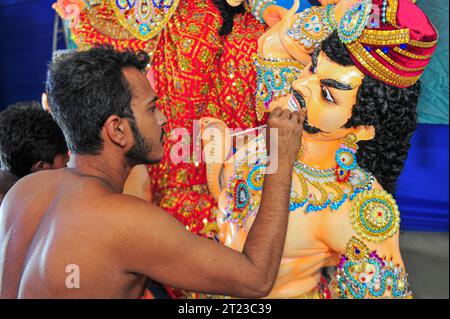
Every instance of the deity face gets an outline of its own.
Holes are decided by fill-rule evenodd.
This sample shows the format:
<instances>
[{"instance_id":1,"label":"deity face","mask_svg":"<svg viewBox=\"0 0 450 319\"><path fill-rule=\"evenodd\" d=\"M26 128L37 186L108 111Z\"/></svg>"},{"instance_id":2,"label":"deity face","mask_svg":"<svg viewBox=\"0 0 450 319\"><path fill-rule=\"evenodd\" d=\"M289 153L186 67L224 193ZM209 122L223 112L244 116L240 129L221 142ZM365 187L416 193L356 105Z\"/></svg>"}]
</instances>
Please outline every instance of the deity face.
<instances>
[{"instance_id":1,"label":"deity face","mask_svg":"<svg viewBox=\"0 0 450 319\"><path fill-rule=\"evenodd\" d=\"M321 132L333 135L337 135L345 134L348 129L342 128L352 116L352 110L356 102L358 90L365 75L359 69L354 66L343 66L331 60L322 52L314 55L311 63L307 65L301 74L292 84L292 90L295 104L302 108L306 108L307 116L307 125L314 128L314 132Z\"/></svg>"},{"instance_id":2,"label":"deity face","mask_svg":"<svg viewBox=\"0 0 450 319\"><path fill-rule=\"evenodd\" d=\"M330 33L330 31L322 19L326 7L313 7L297 14L296 13L299 7L299 2L295 0L293 6L282 18L279 22L271 27L260 38L258 44L258 60L256 64L258 75L257 96L256 94L258 116L262 117L260 114L262 110L268 112L277 107L281 107L286 106L289 99L289 92L291 89L292 82L301 72L305 66L311 63L311 55L320 44ZM356 0L343 0L339 1L325 1L328 3L338 3L335 8L335 18L339 20L348 9L358 1Z\"/></svg>"}]
</instances>

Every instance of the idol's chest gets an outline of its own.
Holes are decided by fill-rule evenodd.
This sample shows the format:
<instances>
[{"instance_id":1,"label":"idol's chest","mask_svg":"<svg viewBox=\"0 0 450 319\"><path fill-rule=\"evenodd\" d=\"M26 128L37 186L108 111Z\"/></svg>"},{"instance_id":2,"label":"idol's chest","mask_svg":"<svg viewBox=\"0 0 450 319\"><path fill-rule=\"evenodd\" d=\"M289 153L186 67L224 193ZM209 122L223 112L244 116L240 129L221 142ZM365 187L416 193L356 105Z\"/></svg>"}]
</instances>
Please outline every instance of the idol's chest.
<instances>
[{"instance_id":1,"label":"idol's chest","mask_svg":"<svg viewBox=\"0 0 450 319\"><path fill-rule=\"evenodd\" d=\"M331 251L342 251L348 240L354 233L349 220L348 212L351 208L351 203L346 203L337 210L333 211L328 209L318 212L307 212L305 207L299 208L294 211L290 212L288 228L286 238L284 257L288 258L292 258L320 253L327 253Z\"/></svg>"}]
</instances>

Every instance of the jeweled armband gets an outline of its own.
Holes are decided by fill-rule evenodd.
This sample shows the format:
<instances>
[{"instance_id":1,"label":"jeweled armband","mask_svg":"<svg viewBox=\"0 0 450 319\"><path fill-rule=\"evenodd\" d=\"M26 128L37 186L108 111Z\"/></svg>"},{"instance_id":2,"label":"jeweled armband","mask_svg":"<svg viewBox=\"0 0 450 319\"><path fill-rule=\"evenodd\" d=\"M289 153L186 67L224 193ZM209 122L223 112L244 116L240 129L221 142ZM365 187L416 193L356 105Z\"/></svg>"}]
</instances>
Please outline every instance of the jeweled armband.
<instances>
[{"instance_id":1,"label":"jeweled armband","mask_svg":"<svg viewBox=\"0 0 450 319\"><path fill-rule=\"evenodd\" d=\"M359 236L371 242L378 243L382 242L390 238L399 231L400 221L400 215L397 204L392 196L384 190L376 190L372 189L358 194L353 201L352 209L350 215L350 221L353 228Z\"/></svg>"},{"instance_id":2,"label":"jeweled armband","mask_svg":"<svg viewBox=\"0 0 450 319\"><path fill-rule=\"evenodd\" d=\"M333 279L333 285L339 298L344 299L366 299L399 298L408 299L412 298L412 293L409 289L405 270L391 261L381 258L376 251L370 252L367 246L358 238L352 237L347 246L345 254L341 256L340 261Z\"/></svg>"}]
</instances>

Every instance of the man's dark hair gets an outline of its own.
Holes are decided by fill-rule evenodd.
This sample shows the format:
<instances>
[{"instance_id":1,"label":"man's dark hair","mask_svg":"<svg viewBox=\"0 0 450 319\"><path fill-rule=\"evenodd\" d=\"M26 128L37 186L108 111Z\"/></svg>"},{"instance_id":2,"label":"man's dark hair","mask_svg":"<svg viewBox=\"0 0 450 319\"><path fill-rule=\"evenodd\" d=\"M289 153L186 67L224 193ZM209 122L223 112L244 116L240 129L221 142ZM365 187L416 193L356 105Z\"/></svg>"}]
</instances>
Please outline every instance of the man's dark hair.
<instances>
[{"instance_id":1,"label":"man's dark hair","mask_svg":"<svg viewBox=\"0 0 450 319\"><path fill-rule=\"evenodd\" d=\"M373 174L385 190L391 193L395 192L398 178L403 168L408 152L412 135L416 127L417 119L416 107L421 90L420 81L407 88L398 88L384 83L366 74L358 90L356 104L353 108L351 117L345 127L352 127L362 125L373 125L376 131L374 140L358 142L359 148L357 155L359 165ZM340 41L335 31L321 45L321 50L333 61L344 66L351 66L355 65L344 44Z\"/></svg>"},{"instance_id":2,"label":"man's dark hair","mask_svg":"<svg viewBox=\"0 0 450 319\"><path fill-rule=\"evenodd\" d=\"M0 166L20 178L31 173L32 166L41 160L52 165L56 156L67 154L67 148L62 131L49 113L43 110L39 103L34 101L28 102L21 102L10 106L5 110L0 113Z\"/></svg>"},{"instance_id":3,"label":"man's dark hair","mask_svg":"<svg viewBox=\"0 0 450 319\"><path fill-rule=\"evenodd\" d=\"M125 67L134 67L143 72L149 62L149 56L143 52L135 53L129 51L119 52L109 47L98 47L85 51L74 53L64 59L60 59L50 64L46 85L49 103L53 115L63 131L70 151L83 155L94 155L99 154L103 147L103 141L101 137L101 130L108 116L115 115L129 119L132 125L135 120L131 107L132 91L129 83L122 72Z\"/></svg>"},{"instance_id":4,"label":"man's dark hair","mask_svg":"<svg viewBox=\"0 0 450 319\"><path fill-rule=\"evenodd\" d=\"M229 5L226 1L227 0L213 0L213 2L217 8L220 12L223 20L222 26L219 32L220 35L227 35L232 32L234 22L234 18L237 14L245 12L245 8L242 4L236 7L233 7Z\"/></svg>"}]
</instances>

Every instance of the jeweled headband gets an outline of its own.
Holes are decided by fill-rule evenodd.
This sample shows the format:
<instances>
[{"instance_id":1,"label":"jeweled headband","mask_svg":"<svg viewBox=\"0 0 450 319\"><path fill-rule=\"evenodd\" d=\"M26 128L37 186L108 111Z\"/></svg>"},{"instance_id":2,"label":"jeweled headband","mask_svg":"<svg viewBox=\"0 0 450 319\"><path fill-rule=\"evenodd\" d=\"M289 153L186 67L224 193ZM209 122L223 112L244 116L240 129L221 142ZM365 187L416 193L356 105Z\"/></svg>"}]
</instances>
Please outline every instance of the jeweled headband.
<instances>
[{"instance_id":1,"label":"jeweled headband","mask_svg":"<svg viewBox=\"0 0 450 319\"><path fill-rule=\"evenodd\" d=\"M390 85L402 88L411 86L416 83L429 63L437 45L438 34L435 28L420 8L412 0L361 0L345 13L339 24L334 18L334 6L330 5L326 8L324 20L330 29L336 30L341 40L346 46L354 63L362 72Z\"/></svg>"}]
</instances>

